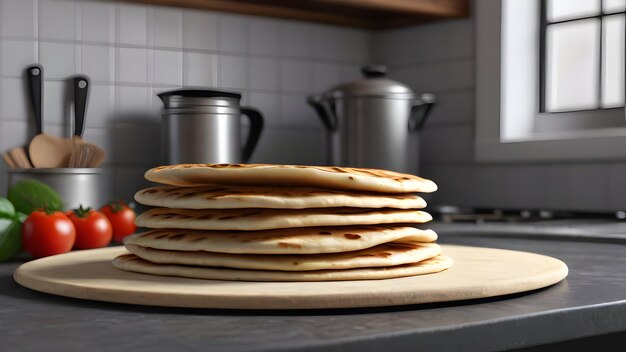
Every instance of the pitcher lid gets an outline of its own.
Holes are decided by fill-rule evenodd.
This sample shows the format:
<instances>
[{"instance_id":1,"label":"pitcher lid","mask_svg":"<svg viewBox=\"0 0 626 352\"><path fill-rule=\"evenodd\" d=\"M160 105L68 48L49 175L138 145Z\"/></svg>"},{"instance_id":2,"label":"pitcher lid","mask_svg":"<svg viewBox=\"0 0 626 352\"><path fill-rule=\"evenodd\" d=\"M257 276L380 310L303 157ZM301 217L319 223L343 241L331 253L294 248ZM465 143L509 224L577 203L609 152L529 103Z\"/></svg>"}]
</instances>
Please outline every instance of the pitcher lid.
<instances>
[{"instance_id":1,"label":"pitcher lid","mask_svg":"<svg viewBox=\"0 0 626 352\"><path fill-rule=\"evenodd\" d=\"M365 78L360 80L340 85L335 87L326 93L336 98L347 96L355 97L362 96L374 96L401 99L410 99L414 98L414 92L410 87L402 83L386 78L387 71L387 67L382 65L370 65L362 67L361 71Z\"/></svg>"},{"instance_id":2,"label":"pitcher lid","mask_svg":"<svg viewBox=\"0 0 626 352\"><path fill-rule=\"evenodd\" d=\"M163 103L165 108L173 108L203 106L209 105L210 106L229 106L238 107L241 94L233 92L204 89L179 89L177 90L169 91L158 94Z\"/></svg>"}]
</instances>

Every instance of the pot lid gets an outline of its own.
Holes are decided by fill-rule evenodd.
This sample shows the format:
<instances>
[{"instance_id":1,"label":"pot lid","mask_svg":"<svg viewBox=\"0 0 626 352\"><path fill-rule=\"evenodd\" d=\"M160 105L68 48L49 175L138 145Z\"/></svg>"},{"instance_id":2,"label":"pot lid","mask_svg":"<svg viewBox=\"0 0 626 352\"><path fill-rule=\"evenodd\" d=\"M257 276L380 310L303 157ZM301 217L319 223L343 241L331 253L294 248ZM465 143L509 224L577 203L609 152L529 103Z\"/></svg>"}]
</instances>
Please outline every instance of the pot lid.
<instances>
[{"instance_id":1,"label":"pot lid","mask_svg":"<svg viewBox=\"0 0 626 352\"><path fill-rule=\"evenodd\" d=\"M365 78L360 80L340 85L335 87L326 93L331 96L337 98L344 96L375 96L393 98L410 99L414 98L414 92L410 87L402 83L389 79L385 78L387 71L387 67L382 65L371 65L364 66L361 70Z\"/></svg>"}]
</instances>

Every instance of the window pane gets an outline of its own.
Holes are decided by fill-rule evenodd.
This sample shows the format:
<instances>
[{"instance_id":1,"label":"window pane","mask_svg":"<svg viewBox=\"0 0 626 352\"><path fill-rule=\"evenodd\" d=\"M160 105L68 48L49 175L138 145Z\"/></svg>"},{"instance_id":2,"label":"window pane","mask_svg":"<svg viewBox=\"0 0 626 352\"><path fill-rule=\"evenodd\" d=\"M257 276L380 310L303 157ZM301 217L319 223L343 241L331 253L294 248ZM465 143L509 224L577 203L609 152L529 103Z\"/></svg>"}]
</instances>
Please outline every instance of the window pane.
<instances>
[{"instance_id":1,"label":"window pane","mask_svg":"<svg viewBox=\"0 0 626 352\"><path fill-rule=\"evenodd\" d=\"M626 10L626 0L604 0L603 5L603 9L605 13L608 13L621 12Z\"/></svg>"},{"instance_id":2,"label":"window pane","mask_svg":"<svg viewBox=\"0 0 626 352\"><path fill-rule=\"evenodd\" d=\"M549 22L596 15L600 13L600 0L548 0L547 7L547 18Z\"/></svg>"},{"instance_id":3,"label":"window pane","mask_svg":"<svg viewBox=\"0 0 626 352\"><path fill-rule=\"evenodd\" d=\"M624 105L625 92L624 87L625 48L624 44L625 28L625 19L624 15L612 15L604 18L603 23L603 59L602 82L603 93L602 102L602 107L618 107Z\"/></svg>"},{"instance_id":4,"label":"window pane","mask_svg":"<svg viewBox=\"0 0 626 352\"><path fill-rule=\"evenodd\" d=\"M547 26L546 56L546 111L561 111L598 108L599 40L600 21L596 19L588 19Z\"/></svg>"}]
</instances>

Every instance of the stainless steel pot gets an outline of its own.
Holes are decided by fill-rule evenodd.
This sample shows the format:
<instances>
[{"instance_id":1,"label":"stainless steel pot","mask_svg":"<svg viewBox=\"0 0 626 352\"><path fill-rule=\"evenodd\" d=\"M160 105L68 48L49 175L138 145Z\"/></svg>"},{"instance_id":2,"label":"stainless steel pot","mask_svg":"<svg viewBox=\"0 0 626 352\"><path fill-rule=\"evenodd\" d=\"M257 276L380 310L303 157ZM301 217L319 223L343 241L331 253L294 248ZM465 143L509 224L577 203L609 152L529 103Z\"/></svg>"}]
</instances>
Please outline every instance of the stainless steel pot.
<instances>
[{"instance_id":1,"label":"stainless steel pot","mask_svg":"<svg viewBox=\"0 0 626 352\"><path fill-rule=\"evenodd\" d=\"M164 104L162 111L162 127L164 143L164 153L165 161L170 164L191 163L241 163L249 160L259 139L263 126L263 118L260 112L254 109L240 106L241 95L236 93L207 90L177 90L158 94ZM248 117L250 121L250 131L246 141L242 147L241 136L241 115Z\"/></svg>"},{"instance_id":2,"label":"stainless steel pot","mask_svg":"<svg viewBox=\"0 0 626 352\"><path fill-rule=\"evenodd\" d=\"M407 86L401 83L384 78L386 71L385 66L367 66L362 69L365 79L335 87L320 95L309 96L308 102L316 111L328 132L328 163L334 165L387 169L403 172L416 173L419 161L418 152L417 133L422 127L435 101L434 94L424 94L419 97Z\"/></svg>"},{"instance_id":3,"label":"stainless steel pot","mask_svg":"<svg viewBox=\"0 0 626 352\"><path fill-rule=\"evenodd\" d=\"M102 169L98 168L44 168L36 169L32 168L30 169L15 169L9 171L8 184L10 186L22 180L29 179L34 179L47 184L58 192L63 202L64 209L73 209L77 208L81 205L98 209L111 199L102 182Z\"/></svg>"}]
</instances>

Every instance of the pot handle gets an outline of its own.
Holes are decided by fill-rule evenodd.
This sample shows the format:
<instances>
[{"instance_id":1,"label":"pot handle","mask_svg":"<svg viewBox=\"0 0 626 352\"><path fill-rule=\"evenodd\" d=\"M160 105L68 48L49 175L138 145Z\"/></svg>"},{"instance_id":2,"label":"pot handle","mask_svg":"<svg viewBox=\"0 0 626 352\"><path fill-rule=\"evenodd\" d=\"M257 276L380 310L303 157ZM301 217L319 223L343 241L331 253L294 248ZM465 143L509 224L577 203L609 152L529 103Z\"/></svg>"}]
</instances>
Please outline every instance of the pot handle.
<instances>
[{"instance_id":1,"label":"pot handle","mask_svg":"<svg viewBox=\"0 0 626 352\"><path fill-rule=\"evenodd\" d=\"M250 131L248 135L247 139L242 151L242 159L244 163L247 163L251 157L254 150L258 142L261 133L263 129L264 123L262 114L257 110L252 108L246 107L241 107L241 113L247 117L250 122Z\"/></svg>"},{"instance_id":2,"label":"pot handle","mask_svg":"<svg viewBox=\"0 0 626 352\"><path fill-rule=\"evenodd\" d=\"M418 131L422 129L429 115L432 108L436 102L436 98L433 94L425 93L420 98L415 100L412 105L412 113L408 123L408 130L412 132L414 131Z\"/></svg>"},{"instance_id":3,"label":"pot handle","mask_svg":"<svg viewBox=\"0 0 626 352\"><path fill-rule=\"evenodd\" d=\"M324 98L319 95L313 95L308 97L307 101L309 105L311 105L316 112L319 117L326 128L330 131L335 131L337 127L336 117L333 112L331 107L324 103Z\"/></svg>"}]
</instances>

